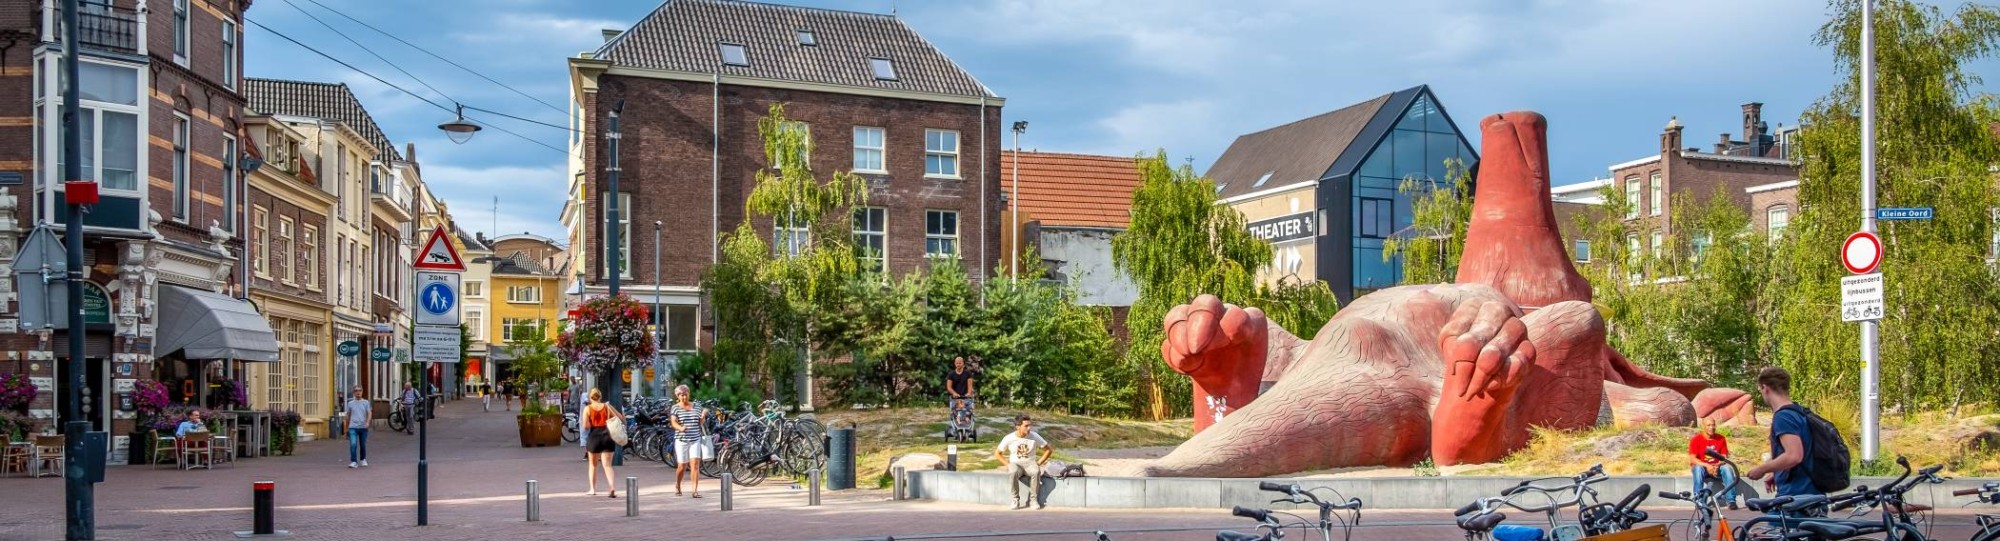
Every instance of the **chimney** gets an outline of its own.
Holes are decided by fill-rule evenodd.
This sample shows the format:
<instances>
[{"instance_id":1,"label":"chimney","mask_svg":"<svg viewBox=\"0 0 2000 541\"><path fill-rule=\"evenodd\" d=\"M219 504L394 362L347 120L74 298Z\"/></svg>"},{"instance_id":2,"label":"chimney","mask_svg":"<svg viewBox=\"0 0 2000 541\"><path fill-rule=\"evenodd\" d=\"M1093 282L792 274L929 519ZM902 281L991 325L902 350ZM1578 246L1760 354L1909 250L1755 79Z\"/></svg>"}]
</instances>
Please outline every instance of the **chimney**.
<instances>
[{"instance_id":1,"label":"chimney","mask_svg":"<svg viewBox=\"0 0 2000 541\"><path fill-rule=\"evenodd\" d=\"M1761 109L1762 103L1752 102L1741 105L1743 120L1743 131L1742 140L1754 143L1760 134L1759 125L1761 121Z\"/></svg>"},{"instance_id":2,"label":"chimney","mask_svg":"<svg viewBox=\"0 0 2000 541\"><path fill-rule=\"evenodd\" d=\"M1719 141L1715 146L1714 153L1719 154L1725 154L1729 151L1732 142L1729 133L1720 133Z\"/></svg>"},{"instance_id":3,"label":"chimney","mask_svg":"<svg viewBox=\"0 0 2000 541\"><path fill-rule=\"evenodd\" d=\"M621 30L605 28L607 29L601 29L602 39L608 43L623 33Z\"/></svg>"},{"instance_id":4,"label":"chimney","mask_svg":"<svg viewBox=\"0 0 2000 541\"><path fill-rule=\"evenodd\" d=\"M413 164L418 162L416 149L413 142L406 143L405 159Z\"/></svg>"},{"instance_id":5,"label":"chimney","mask_svg":"<svg viewBox=\"0 0 2000 541\"><path fill-rule=\"evenodd\" d=\"M1673 152L1681 147L1681 139L1682 125L1678 122L1677 116L1670 118L1661 137L1661 151L1663 154Z\"/></svg>"}]
</instances>

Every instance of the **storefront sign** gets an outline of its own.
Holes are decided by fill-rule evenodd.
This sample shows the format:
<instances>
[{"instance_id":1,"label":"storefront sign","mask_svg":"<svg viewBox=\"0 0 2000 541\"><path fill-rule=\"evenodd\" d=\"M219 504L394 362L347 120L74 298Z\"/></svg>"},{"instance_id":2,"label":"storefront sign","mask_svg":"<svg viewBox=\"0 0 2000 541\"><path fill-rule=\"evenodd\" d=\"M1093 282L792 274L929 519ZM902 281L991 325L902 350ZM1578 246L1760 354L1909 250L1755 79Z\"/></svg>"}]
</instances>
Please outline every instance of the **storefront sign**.
<instances>
[{"instance_id":1,"label":"storefront sign","mask_svg":"<svg viewBox=\"0 0 2000 541\"><path fill-rule=\"evenodd\" d=\"M86 324L108 324L112 322L110 314L111 303L108 294L102 287L92 283L83 289L83 295L84 319Z\"/></svg>"},{"instance_id":2,"label":"storefront sign","mask_svg":"<svg viewBox=\"0 0 2000 541\"><path fill-rule=\"evenodd\" d=\"M1312 238L1318 234L1318 225L1315 212L1304 212L1249 223L1247 229L1252 235L1260 239L1275 243Z\"/></svg>"}]
</instances>

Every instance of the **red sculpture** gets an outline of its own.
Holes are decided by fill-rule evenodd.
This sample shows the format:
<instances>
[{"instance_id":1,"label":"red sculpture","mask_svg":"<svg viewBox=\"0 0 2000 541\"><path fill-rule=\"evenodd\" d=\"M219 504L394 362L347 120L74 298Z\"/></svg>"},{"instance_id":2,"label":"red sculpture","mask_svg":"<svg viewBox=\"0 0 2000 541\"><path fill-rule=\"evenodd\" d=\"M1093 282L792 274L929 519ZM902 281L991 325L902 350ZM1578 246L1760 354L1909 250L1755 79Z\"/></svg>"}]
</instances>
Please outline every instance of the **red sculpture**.
<instances>
[{"instance_id":1,"label":"red sculpture","mask_svg":"<svg viewBox=\"0 0 2000 541\"><path fill-rule=\"evenodd\" d=\"M1668 378L1645 372L1606 345L1604 322L1590 302L1592 288L1575 270L1563 246L1549 195L1545 118L1531 111L1493 115L1482 120L1482 165L1465 251L1455 284L1396 287L1355 299L1306 342L1267 321L1259 310L1228 305L1207 294L1167 314L1163 350L1167 363L1194 379L1196 436L1145 469L1145 475L1221 477L1265 476L1336 467L1413 464L1429 456L1439 465L1492 462L1527 444L1531 427L1584 428L1607 422L1691 424L1698 417L1754 423L1747 394L1735 389L1710 389L1700 380Z\"/></svg>"}]
</instances>

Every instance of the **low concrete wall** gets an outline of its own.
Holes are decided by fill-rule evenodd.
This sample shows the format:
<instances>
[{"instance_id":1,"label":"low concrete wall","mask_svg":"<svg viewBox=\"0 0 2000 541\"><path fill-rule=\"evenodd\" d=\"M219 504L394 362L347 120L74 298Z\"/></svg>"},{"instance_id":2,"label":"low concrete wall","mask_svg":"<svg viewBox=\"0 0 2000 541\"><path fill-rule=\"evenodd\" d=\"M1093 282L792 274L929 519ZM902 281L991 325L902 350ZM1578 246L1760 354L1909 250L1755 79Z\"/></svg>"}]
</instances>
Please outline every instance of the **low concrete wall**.
<instances>
[{"instance_id":1,"label":"low concrete wall","mask_svg":"<svg viewBox=\"0 0 2000 541\"><path fill-rule=\"evenodd\" d=\"M1364 502L1364 509L1450 509L1499 493L1520 483L1520 478L1459 477L1322 478L1282 479L1090 477L1063 479L1043 478L1043 499L1050 506L1081 508L1229 508L1233 506L1286 509L1291 504L1271 504L1277 494L1258 490L1259 481L1295 482L1306 488L1327 487ZM1008 505L1010 496L1007 476L996 472L911 471L906 474L908 499L999 505ZM1654 491L1690 491L1691 481L1688 477L1642 476L1617 476L1593 486L1602 501L1616 502L1645 483ZM1952 490L1975 487L1991 479L1958 479L1939 485L1920 486L1909 494L1911 502L1935 505L1933 497L1952 507L1974 501L1969 497L1950 497ZM1854 485L1880 486L1893 478L1856 478ZM1647 506L1685 506L1648 494Z\"/></svg>"}]
</instances>

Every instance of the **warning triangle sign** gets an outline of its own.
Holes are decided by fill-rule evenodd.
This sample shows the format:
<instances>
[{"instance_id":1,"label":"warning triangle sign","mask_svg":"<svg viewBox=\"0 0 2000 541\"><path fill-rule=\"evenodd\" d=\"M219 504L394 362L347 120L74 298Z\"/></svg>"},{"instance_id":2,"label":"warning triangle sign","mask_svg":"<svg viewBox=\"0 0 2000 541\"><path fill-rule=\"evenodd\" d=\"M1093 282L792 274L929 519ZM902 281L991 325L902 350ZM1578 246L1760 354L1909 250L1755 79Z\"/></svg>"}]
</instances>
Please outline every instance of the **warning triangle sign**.
<instances>
[{"instance_id":1,"label":"warning triangle sign","mask_svg":"<svg viewBox=\"0 0 2000 541\"><path fill-rule=\"evenodd\" d=\"M447 237L445 228L441 225L432 231L419 253L413 267L419 269L462 272L466 270L465 264Z\"/></svg>"}]
</instances>

